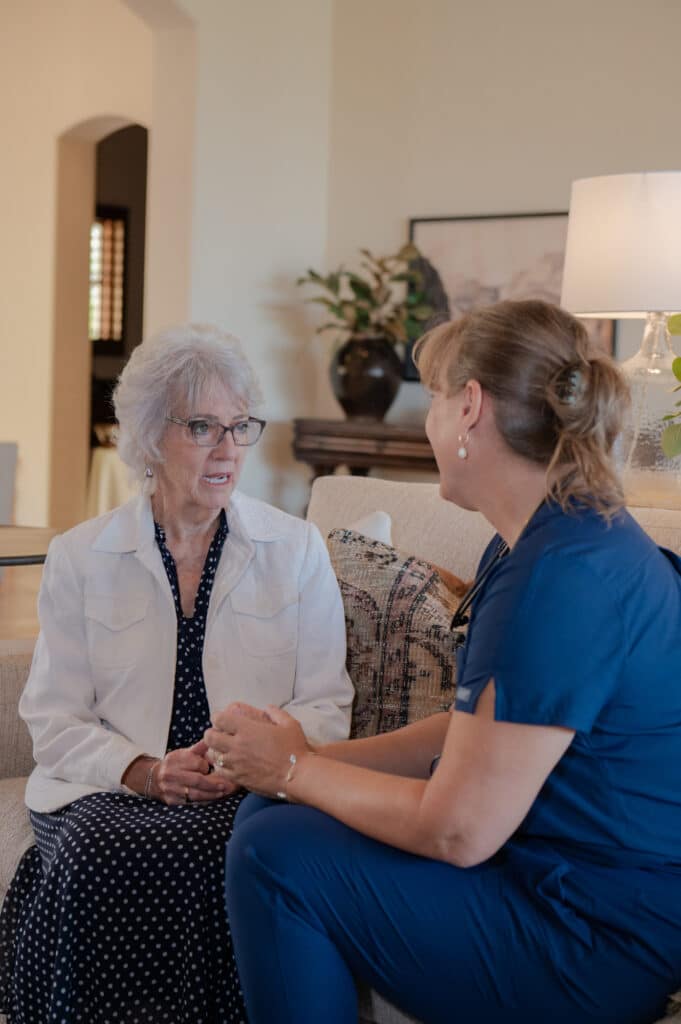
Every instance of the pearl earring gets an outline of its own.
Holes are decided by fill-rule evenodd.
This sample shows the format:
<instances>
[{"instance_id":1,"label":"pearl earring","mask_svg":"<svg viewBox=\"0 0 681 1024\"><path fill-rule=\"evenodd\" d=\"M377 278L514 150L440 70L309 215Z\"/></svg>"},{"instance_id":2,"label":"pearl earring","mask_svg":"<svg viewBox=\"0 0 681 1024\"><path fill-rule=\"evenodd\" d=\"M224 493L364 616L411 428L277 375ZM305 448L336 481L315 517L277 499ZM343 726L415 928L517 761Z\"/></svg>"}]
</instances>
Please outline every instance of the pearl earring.
<instances>
[{"instance_id":1,"label":"pearl earring","mask_svg":"<svg viewBox=\"0 0 681 1024\"><path fill-rule=\"evenodd\" d=\"M145 477L148 478L152 478L154 474L153 475L153 470L150 466L146 466L145 471Z\"/></svg>"},{"instance_id":2,"label":"pearl earring","mask_svg":"<svg viewBox=\"0 0 681 1024\"><path fill-rule=\"evenodd\" d=\"M467 443L468 443L470 435L467 430L465 437L461 435L458 436L459 446L457 453L458 457L462 460L467 459L468 455Z\"/></svg>"}]
</instances>

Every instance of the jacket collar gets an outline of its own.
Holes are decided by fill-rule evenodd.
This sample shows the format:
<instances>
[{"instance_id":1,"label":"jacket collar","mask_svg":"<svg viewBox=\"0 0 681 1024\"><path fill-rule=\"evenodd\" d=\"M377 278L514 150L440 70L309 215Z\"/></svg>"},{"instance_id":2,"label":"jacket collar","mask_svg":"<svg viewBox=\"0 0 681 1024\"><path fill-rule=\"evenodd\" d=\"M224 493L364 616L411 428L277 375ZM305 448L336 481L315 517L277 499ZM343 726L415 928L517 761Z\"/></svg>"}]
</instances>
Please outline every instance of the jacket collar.
<instances>
[{"instance_id":1,"label":"jacket collar","mask_svg":"<svg viewBox=\"0 0 681 1024\"><path fill-rule=\"evenodd\" d=\"M229 532L211 594L209 616L212 620L223 599L238 583L255 555L256 542L267 542L281 536L283 519L273 514L271 508L264 503L234 492L226 509ZM105 526L93 543L94 550L112 553L132 553L155 578L172 605L173 599L160 551L156 544L153 516L150 497L140 495L112 513Z\"/></svg>"},{"instance_id":2,"label":"jacket collar","mask_svg":"<svg viewBox=\"0 0 681 1024\"><path fill-rule=\"evenodd\" d=\"M140 552L155 547L154 524L150 498L141 494L114 511L92 545L93 550L114 553ZM247 546L252 547L252 542L267 542L282 537L281 523L275 520L268 505L234 491L226 511L230 534Z\"/></svg>"}]
</instances>

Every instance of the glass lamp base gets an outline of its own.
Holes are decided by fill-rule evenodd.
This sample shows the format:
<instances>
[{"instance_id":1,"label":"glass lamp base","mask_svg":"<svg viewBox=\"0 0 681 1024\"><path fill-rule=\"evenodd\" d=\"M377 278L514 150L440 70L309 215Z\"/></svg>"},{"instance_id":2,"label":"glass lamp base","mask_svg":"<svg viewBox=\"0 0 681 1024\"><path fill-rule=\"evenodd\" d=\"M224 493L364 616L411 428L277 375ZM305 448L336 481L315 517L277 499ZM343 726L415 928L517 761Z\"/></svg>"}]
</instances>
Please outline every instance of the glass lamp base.
<instances>
[{"instance_id":1,"label":"glass lamp base","mask_svg":"<svg viewBox=\"0 0 681 1024\"><path fill-rule=\"evenodd\" d=\"M631 406L622 431L615 445L616 461L623 480L627 505L681 509L681 458L668 459L662 452L661 435L664 427L663 416L671 411L673 403L672 389L678 383L671 369L674 355L664 313L649 313L647 319L641 348L636 355L623 363L621 368L631 388Z\"/></svg>"}]
</instances>

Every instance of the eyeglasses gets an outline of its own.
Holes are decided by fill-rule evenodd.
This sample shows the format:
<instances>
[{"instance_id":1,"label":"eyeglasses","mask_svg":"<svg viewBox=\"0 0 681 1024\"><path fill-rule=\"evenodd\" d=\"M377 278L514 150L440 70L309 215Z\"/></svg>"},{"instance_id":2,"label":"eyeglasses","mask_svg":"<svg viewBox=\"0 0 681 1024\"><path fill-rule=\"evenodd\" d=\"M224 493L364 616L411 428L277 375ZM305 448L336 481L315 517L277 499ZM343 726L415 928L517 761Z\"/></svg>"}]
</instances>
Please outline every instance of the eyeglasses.
<instances>
[{"instance_id":1,"label":"eyeglasses","mask_svg":"<svg viewBox=\"0 0 681 1024\"><path fill-rule=\"evenodd\" d=\"M196 445L204 447L215 447L220 444L228 431L231 433L235 446L250 446L255 444L259 439L266 425L266 421L257 418L251 417L230 425L223 425L213 418L209 417L194 417L184 420L170 415L166 420L186 427L190 432L192 439Z\"/></svg>"}]
</instances>

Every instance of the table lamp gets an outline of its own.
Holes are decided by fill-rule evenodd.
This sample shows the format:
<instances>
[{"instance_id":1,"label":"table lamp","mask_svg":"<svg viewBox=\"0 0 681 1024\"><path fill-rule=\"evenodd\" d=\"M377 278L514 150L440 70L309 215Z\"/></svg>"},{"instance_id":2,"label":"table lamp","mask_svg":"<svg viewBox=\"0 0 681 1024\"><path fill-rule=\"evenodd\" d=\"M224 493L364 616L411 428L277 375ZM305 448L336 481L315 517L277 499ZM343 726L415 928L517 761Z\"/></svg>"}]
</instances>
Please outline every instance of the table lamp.
<instances>
[{"instance_id":1,"label":"table lamp","mask_svg":"<svg viewBox=\"0 0 681 1024\"><path fill-rule=\"evenodd\" d=\"M578 316L602 318L638 318L646 320L640 351L621 365L631 389L632 404L615 450L628 504L681 508L681 458L669 459L662 452L660 437L665 425L662 418L674 406L673 387L678 383L671 370L674 355L666 321L667 314L681 310L681 171L613 175L577 180L572 186L561 300L561 306Z\"/></svg>"}]
</instances>

